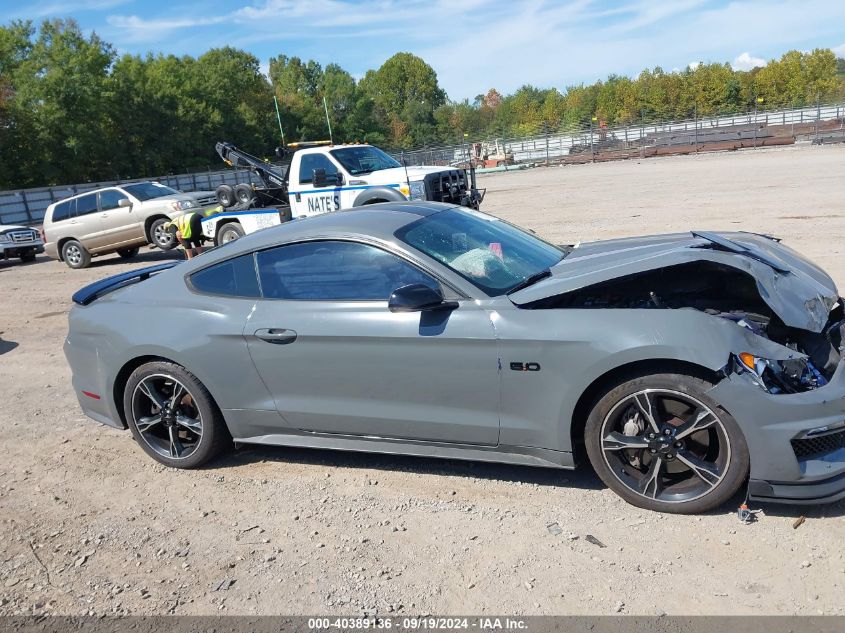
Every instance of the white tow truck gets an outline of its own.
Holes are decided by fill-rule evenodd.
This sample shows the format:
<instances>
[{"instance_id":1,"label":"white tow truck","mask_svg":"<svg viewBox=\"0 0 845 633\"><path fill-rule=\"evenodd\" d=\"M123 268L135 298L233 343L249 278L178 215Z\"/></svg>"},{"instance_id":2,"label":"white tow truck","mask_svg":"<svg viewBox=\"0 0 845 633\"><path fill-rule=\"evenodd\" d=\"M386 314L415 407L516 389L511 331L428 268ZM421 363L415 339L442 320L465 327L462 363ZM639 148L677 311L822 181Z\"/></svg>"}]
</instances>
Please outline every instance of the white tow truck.
<instances>
[{"instance_id":1,"label":"white tow truck","mask_svg":"<svg viewBox=\"0 0 845 633\"><path fill-rule=\"evenodd\" d=\"M293 218L305 217L378 202L420 200L433 200L479 208L485 192L476 188L474 169L467 170L450 167L405 166L378 148L364 144L349 144L337 145L326 142L289 144L284 150L276 152L283 157L282 165L275 165L246 153L230 144L221 142L215 146L222 159L232 167L247 167L260 182L242 183L234 187L223 185L217 188L218 200L224 211L203 219L203 234L217 245Z\"/></svg>"}]
</instances>

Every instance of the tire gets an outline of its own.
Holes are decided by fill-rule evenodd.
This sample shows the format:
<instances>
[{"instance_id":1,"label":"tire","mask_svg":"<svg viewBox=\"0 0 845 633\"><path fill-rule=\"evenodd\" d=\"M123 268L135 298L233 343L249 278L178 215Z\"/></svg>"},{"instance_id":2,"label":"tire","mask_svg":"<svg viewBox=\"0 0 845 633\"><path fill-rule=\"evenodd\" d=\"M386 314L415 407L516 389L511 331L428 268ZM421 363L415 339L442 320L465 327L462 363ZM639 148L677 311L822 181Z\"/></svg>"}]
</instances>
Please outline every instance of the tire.
<instances>
[{"instance_id":1,"label":"tire","mask_svg":"<svg viewBox=\"0 0 845 633\"><path fill-rule=\"evenodd\" d=\"M136 256L139 252L139 247L135 246L137 247L133 247L121 249L120 248L117 252L119 256L123 259L130 259Z\"/></svg>"},{"instance_id":2,"label":"tire","mask_svg":"<svg viewBox=\"0 0 845 633\"><path fill-rule=\"evenodd\" d=\"M665 373L642 376L627 380L606 392L595 404L586 423L584 441L591 464L604 483L626 501L636 506L654 511L683 514L705 512L721 506L738 491L748 476L750 459L744 436L732 416L706 395L712 384L700 378L682 374ZM648 410L652 415L654 426L649 421Z\"/></svg>"},{"instance_id":3,"label":"tire","mask_svg":"<svg viewBox=\"0 0 845 633\"><path fill-rule=\"evenodd\" d=\"M225 208L231 207L237 204L237 199L235 195L234 190L231 186L223 184L217 187L215 191L219 204Z\"/></svg>"},{"instance_id":4,"label":"tire","mask_svg":"<svg viewBox=\"0 0 845 633\"><path fill-rule=\"evenodd\" d=\"M250 185L242 183L237 185L234 189L234 195L237 203L245 208L249 207L254 199L255 195L253 188Z\"/></svg>"},{"instance_id":5,"label":"tire","mask_svg":"<svg viewBox=\"0 0 845 633\"><path fill-rule=\"evenodd\" d=\"M143 364L131 374L124 389L123 405L126 420L133 436L143 450L155 460L169 467L184 469L196 468L212 459L232 445L232 440L221 414L208 391L196 377L180 365L164 361L156 361ZM177 388L181 394L174 410L169 407ZM156 400L165 404L164 408L154 404Z\"/></svg>"},{"instance_id":6,"label":"tire","mask_svg":"<svg viewBox=\"0 0 845 633\"><path fill-rule=\"evenodd\" d=\"M148 237L149 243L163 251L167 251L171 250L177 246L178 242L174 235L168 231L164 229L164 225L171 221L167 218L157 218L150 226Z\"/></svg>"},{"instance_id":7,"label":"tire","mask_svg":"<svg viewBox=\"0 0 845 633\"><path fill-rule=\"evenodd\" d=\"M20 258L23 263L31 263L35 261L36 259L36 254L34 253L29 253L22 255Z\"/></svg>"},{"instance_id":8,"label":"tire","mask_svg":"<svg viewBox=\"0 0 845 633\"><path fill-rule=\"evenodd\" d=\"M91 262L91 255L79 241L75 240L68 240L62 247L62 259L71 269L80 269L88 267Z\"/></svg>"},{"instance_id":9,"label":"tire","mask_svg":"<svg viewBox=\"0 0 845 633\"><path fill-rule=\"evenodd\" d=\"M229 222L219 229L216 242L218 246L235 240L246 235L239 222Z\"/></svg>"}]
</instances>

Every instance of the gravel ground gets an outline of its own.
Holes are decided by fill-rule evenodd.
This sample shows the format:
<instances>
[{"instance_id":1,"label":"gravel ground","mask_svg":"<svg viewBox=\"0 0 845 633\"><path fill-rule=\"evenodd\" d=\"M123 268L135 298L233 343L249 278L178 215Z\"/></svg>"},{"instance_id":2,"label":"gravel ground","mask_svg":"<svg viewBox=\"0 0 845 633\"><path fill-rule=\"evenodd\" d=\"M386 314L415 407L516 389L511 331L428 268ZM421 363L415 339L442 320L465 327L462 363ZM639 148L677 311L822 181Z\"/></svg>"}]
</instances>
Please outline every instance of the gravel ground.
<instances>
[{"instance_id":1,"label":"gravel ground","mask_svg":"<svg viewBox=\"0 0 845 633\"><path fill-rule=\"evenodd\" d=\"M734 512L739 499L704 517L664 516L631 508L602 486L588 466L573 472L410 458L288 449L245 448L198 472L167 470L146 457L128 434L100 426L80 415L61 348L71 292L91 280L167 258L166 254L145 251L129 264L110 256L81 272L41 257L32 265L0 263L0 497L0 614L84 614L509 613L522 614L845 614L842 598L845 581L845 503L815 508L764 506L755 524L741 525ZM840 255L845 229L845 148L796 148L540 169L480 177L489 192L484 208L559 242L702 228L751 230L776 234L820 263L845 287L845 266ZM792 523L804 513L807 520L795 530Z\"/></svg>"}]
</instances>

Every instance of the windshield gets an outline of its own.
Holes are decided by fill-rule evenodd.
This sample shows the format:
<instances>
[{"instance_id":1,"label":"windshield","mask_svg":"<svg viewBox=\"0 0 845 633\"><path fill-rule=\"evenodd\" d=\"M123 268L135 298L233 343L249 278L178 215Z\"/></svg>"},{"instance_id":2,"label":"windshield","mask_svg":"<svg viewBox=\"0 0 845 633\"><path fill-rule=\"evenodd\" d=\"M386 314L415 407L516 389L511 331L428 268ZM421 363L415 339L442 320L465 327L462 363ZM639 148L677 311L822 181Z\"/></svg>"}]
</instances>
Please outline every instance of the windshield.
<instances>
[{"instance_id":1,"label":"windshield","mask_svg":"<svg viewBox=\"0 0 845 633\"><path fill-rule=\"evenodd\" d=\"M495 296L505 294L529 278L546 270L564 258L564 251L509 223L476 211L465 209L450 209L421 219L397 231L395 235L400 240L440 262L478 287L488 295Z\"/></svg>"},{"instance_id":2,"label":"windshield","mask_svg":"<svg viewBox=\"0 0 845 633\"><path fill-rule=\"evenodd\" d=\"M158 183L148 182L126 185L122 185L121 188L142 202L148 200L165 196L177 195L181 192Z\"/></svg>"},{"instance_id":3,"label":"windshield","mask_svg":"<svg viewBox=\"0 0 845 633\"><path fill-rule=\"evenodd\" d=\"M332 150L330 152L352 176L386 169L401 167L401 164L381 150L377 148L368 146L362 147L350 147Z\"/></svg>"}]
</instances>

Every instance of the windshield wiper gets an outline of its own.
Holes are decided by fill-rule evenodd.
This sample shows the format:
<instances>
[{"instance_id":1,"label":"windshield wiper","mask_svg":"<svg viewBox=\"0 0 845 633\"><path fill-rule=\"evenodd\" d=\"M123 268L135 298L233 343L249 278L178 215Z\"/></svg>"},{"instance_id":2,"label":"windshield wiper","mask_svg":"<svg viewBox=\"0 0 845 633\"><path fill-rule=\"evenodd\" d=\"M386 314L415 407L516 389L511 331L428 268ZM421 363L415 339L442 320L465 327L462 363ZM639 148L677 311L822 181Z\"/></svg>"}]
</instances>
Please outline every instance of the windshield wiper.
<instances>
[{"instance_id":1,"label":"windshield wiper","mask_svg":"<svg viewBox=\"0 0 845 633\"><path fill-rule=\"evenodd\" d=\"M530 286L552 275L552 271L548 268L527 277L510 289L506 294L510 294Z\"/></svg>"}]
</instances>

